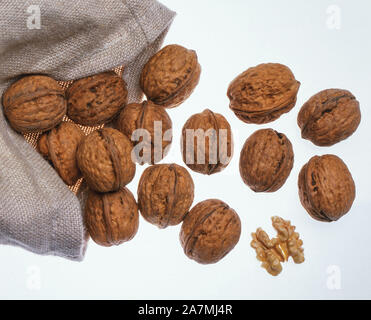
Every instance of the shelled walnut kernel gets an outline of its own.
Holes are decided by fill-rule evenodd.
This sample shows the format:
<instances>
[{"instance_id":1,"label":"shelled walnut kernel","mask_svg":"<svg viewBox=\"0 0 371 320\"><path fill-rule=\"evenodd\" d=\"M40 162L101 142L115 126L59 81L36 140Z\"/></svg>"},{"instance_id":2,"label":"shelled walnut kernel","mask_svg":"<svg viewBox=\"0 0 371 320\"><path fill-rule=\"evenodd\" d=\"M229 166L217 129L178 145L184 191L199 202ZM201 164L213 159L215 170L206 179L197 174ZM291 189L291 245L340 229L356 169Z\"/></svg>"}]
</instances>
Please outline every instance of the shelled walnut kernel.
<instances>
[{"instance_id":1,"label":"shelled walnut kernel","mask_svg":"<svg viewBox=\"0 0 371 320\"><path fill-rule=\"evenodd\" d=\"M281 273L282 269L281 263L288 261L290 255L296 264L304 263L304 249L302 248L303 242L299 237L299 233L295 232L295 226L292 226L290 221L287 221L277 216L272 217L272 224L277 233L277 238L270 239L266 232L260 228L254 233L252 235L251 247L255 249L257 254L257 259L262 262L262 267L266 269L271 275L276 276Z\"/></svg>"}]
</instances>

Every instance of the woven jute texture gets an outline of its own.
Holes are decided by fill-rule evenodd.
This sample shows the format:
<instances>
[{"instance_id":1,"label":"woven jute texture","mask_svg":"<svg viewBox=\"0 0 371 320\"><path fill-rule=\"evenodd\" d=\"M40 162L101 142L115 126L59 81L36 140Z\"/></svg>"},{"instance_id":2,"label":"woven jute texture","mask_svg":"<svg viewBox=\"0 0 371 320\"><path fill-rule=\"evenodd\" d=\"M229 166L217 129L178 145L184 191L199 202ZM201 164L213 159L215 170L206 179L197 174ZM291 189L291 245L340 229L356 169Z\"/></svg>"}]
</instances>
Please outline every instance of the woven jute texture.
<instances>
[{"instance_id":1,"label":"woven jute texture","mask_svg":"<svg viewBox=\"0 0 371 320\"><path fill-rule=\"evenodd\" d=\"M2 0L0 4L1 17L0 22L0 95L13 82L26 74L47 74L60 82L63 87L67 87L72 81L86 76L113 69L124 77L129 91L129 102L138 101L143 96L138 84L141 68L160 47L174 17L175 13L155 0L90 0L70 1L30 0ZM0 244L15 245L41 255L54 255L77 261L83 260L86 251L87 239L83 221L83 204L84 192L78 192L79 183L70 189L65 185L51 165L41 157L35 149L38 134L23 136L11 129L1 111L0 114ZM38 18L41 22L38 28L31 27ZM83 128L86 133L95 128Z\"/></svg>"}]
</instances>

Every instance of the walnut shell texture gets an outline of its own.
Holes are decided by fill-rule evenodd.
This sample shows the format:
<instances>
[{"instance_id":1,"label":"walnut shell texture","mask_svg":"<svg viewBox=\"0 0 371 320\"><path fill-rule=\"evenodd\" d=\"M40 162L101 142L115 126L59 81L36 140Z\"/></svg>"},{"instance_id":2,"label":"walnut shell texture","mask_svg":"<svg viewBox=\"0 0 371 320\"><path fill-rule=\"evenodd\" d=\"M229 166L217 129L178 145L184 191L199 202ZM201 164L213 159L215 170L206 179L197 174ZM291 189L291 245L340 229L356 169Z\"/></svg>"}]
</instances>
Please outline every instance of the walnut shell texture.
<instances>
[{"instance_id":1,"label":"walnut shell texture","mask_svg":"<svg viewBox=\"0 0 371 320\"><path fill-rule=\"evenodd\" d=\"M140 85L147 98L156 104L168 108L172 108L177 106L186 100L191 94L197 85L200 78L201 68L195 51L187 49L178 45L168 45L161 50L152 57L143 68L140 79Z\"/></svg>"},{"instance_id":2,"label":"walnut shell texture","mask_svg":"<svg viewBox=\"0 0 371 320\"><path fill-rule=\"evenodd\" d=\"M292 145L289 139L283 134L271 129L261 129L252 134L246 141L241 151L239 167L241 176L245 184L249 186L254 192L274 192L281 188L287 179L293 167L294 155Z\"/></svg>"},{"instance_id":3,"label":"walnut shell texture","mask_svg":"<svg viewBox=\"0 0 371 320\"><path fill-rule=\"evenodd\" d=\"M215 113L208 109L201 113L195 114L189 118L182 128L182 148L183 160L188 167L193 170L200 173L210 175L222 171L230 162L233 155L233 137L231 128L227 120L221 114Z\"/></svg>"},{"instance_id":4,"label":"walnut shell texture","mask_svg":"<svg viewBox=\"0 0 371 320\"><path fill-rule=\"evenodd\" d=\"M136 167L131 157L132 145L129 139L118 130L110 128L105 128L94 131L83 139L77 150L77 159L78 165L86 181L90 188L98 192L107 192L116 191L127 184L134 178Z\"/></svg>"},{"instance_id":5,"label":"walnut shell texture","mask_svg":"<svg viewBox=\"0 0 371 320\"><path fill-rule=\"evenodd\" d=\"M202 264L207 264L216 263L228 254L235 246L239 240L241 232L241 224L240 219L235 211L222 201L215 199L210 199L201 202L194 206L185 218L182 225L180 235L180 240L185 253L188 257Z\"/></svg>"},{"instance_id":6,"label":"walnut shell texture","mask_svg":"<svg viewBox=\"0 0 371 320\"><path fill-rule=\"evenodd\" d=\"M77 125L70 122L63 122L50 131L40 136L37 147L39 151L43 156L51 161L54 167L64 182L68 185L74 185L81 176L81 173L77 165L76 153L79 145L85 135L81 129Z\"/></svg>"},{"instance_id":7,"label":"walnut shell texture","mask_svg":"<svg viewBox=\"0 0 371 320\"><path fill-rule=\"evenodd\" d=\"M131 192L127 188L123 188L118 191L111 193L97 193L91 190L89 192L85 209L85 220L88 231L92 239L98 244L102 246L108 246L119 245L132 239L136 235L139 224L139 217L137 204Z\"/></svg>"},{"instance_id":8,"label":"walnut shell texture","mask_svg":"<svg viewBox=\"0 0 371 320\"><path fill-rule=\"evenodd\" d=\"M176 164L159 164L148 167L143 173L139 182L138 189L138 203L139 209L143 217L149 222L161 228L165 228L168 226L173 226L181 223L191 207L194 197L194 184L191 176L185 168Z\"/></svg>"},{"instance_id":9,"label":"walnut shell texture","mask_svg":"<svg viewBox=\"0 0 371 320\"><path fill-rule=\"evenodd\" d=\"M336 89L328 89L320 92L310 98L302 107L298 115L298 124L301 129L302 138L312 141L315 145L322 146L330 146L347 138L353 134L359 126L361 119L361 114L359 104L354 95L350 92L346 90Z\"/></svg>"},{"instance_id":10,"label":"walnut shell texture","mask_svg":"<svg viewBox=\"0 0 371 320\"><path fill-rule=\"evenodd\" d=\"M2 101L5 115L13 129L21 133L26 133L43 132L51 129L61 122L66 113L67 105L63 89L55 80L47 76L39 75L33 75L24 77L12 84L4 93L2 97Z\"/></svg>"},{"instance_id":11,"label":"walnut shell texture","mask_svg":"<svg viewBox=\"0 0 371 320\"><path fill-rule=\"evenodd\" d=\"M321 156L315 156L310 159L308 163L304 165L300 172L298 182L300 199L303 206L311 217L319 221L327 222L336 221L349 212L355 198L355 185L352 176L344 162L338 157L334 155L325 155Z\"/></svg>"},{"instance_id":12,"label":"walnut shell texture","mask_svg":"<svg viewBox=\"0 0 371 320\"><path fill-rule=\"evenodd\" d=\"M128 104L121 112L117 122L117 128L129 138L133 141L133 133L138 129L142 129L146 130L146 134L141 137L142 133L138 132L139 136L134 138L139 140L133 142L136 147L135 149L136 161L141 164L147 163L152 164L159 162L166 156L169 151L172 140L172 121L164 108L157 106L150 101L143 101L145 102Z\"/></svg>"},{"instance_id":13,"label":"walnut shell texture","mask_svg":"<svg viewBox=\"0 0 371 320\"><path fill-rule=\"evenodd\" d=\"M67 114L73 121L79 124L87 126L97 126L108 122L115 118L123 107L126 105L128 94L125 81L114 72L109 71L80 79L76 81L67 89L66 94L68 103Z\"/></svg>"},{"instance_id":14,"label":"walnut shell texture","mask_svg":"<svg viewBox=\"0 0 371 320\"><path fill-rule=\"evenodd\" d=\"M48 142L48 135L49 134L45 133L41 135L40 135L37 141L37 150L45 159L50 160Z\"/></svg>"},{"instance_id":15,"label":"walnut shell texture","mask_svg":"<svg viewBox=\"0 0 371 320\"><path fill-rule=\"evenodd\" d=\"M283 114L288 112L295 106L300 83L295 78L291 70L286 66L276 63L267 63L250 68L235 78L229 86L227 94L230 100L230 107L239 119L247 123L264 124L276 120Z\"/></svg>"}]
</instances>

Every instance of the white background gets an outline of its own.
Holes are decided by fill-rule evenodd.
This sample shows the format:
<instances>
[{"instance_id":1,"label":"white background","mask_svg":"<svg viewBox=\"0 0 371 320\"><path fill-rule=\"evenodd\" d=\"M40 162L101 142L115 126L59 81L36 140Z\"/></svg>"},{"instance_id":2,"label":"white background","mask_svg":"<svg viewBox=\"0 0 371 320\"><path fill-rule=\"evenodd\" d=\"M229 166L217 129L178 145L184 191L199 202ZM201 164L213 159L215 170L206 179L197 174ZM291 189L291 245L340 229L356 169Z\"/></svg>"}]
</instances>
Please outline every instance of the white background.
<instances>
[{"instance_id":1,"label":"white background","mask_svg":"<svg viewBox=\"0 0 371 320\"><path fill-rule=\"evenodd\" d=\"M164 161L182 164L179 142L181 128L188 117L207 108L224 115L232 126L235 139L235 153L232 162L223 172L208 177L192 172L196 188L195 203L210 198L218 198L226 202L239 213L242 221L242 236L236 248L216 265L200 265L185 256L179 242L179 226L161 230L141 219L138 235L130 242L114 248L101 248L90 241L85 261L77 263L54 257L41 257L17 248L0 246L0 298L52 298L175 299L276 299L314 299L371 298L371 216L370 167L371 151L370 140L371 98L370 94L371 78L370 57L371 5L369 1L283 0L279 1L221 0L162 0L164 4L178 13L165 43L177 43L196 50L202 67L201 81L194 93L183 105L169 111L174 127L174 139L171 153ZM229 109L226 93L229 82L241 72L262 62L278 62L288 65L301 83L296 108L273 123L260 126L244 124ZM357 195L350 213L337 222L328 224L312 220L300 204L297 188L298 171L312 156L332 153L341 157L348 166L356 183ZM347 140L329 148L317 147L310 142L302 139L296 121L297 113L304 102L318 91L329 88L349 89L361 102L362 122L356 133ZM274 194L256 194L243 184L238 171L239 152L245 139L257 129L269 127L286 134L293 143L295 155L295 164L287 183ZM259 225L274 236L270 221L271 215L279 215L292 221L304 242L306 262L297 266L291 261L285 265L282 274L274 278L261 268L250 245L250 235ZM144 168L138 166L136 178L127 186L135 195L138 181Z\"/></svg>"}]
</instances>

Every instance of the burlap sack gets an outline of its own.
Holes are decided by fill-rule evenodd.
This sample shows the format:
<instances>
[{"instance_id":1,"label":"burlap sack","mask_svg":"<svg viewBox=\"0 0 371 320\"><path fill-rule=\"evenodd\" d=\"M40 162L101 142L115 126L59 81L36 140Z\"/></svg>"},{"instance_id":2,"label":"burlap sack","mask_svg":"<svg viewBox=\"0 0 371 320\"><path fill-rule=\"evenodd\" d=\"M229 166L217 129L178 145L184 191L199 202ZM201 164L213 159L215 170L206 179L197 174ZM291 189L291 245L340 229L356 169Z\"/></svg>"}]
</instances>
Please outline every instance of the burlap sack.
<instances>
[{"instance_id":1,"label":"burlap sack","mask_svg":"<svg viewBox=\"0 0 371 320\"><path fill-rule=\"evenodd\" d=\"M60 81L68 81L124 65L123 76L128 85L130 102L142 98L138 84L139 74L143 65L159 48L175 14L155 0L86 0L82 1L16 0L5 0L0 2L0 12L2 16L0 20L0 96L9 84L23 74L41 73L49 75ZM83 259L86 247L86 239L80 201L75 195L63 182L54 170L34 149L22 136L12 131L0 111L0 244L16 245L39 254L59 256L79 261ZM35 135L26 137L31 142L35 143Z\"/></svg>"}]
</instances>

